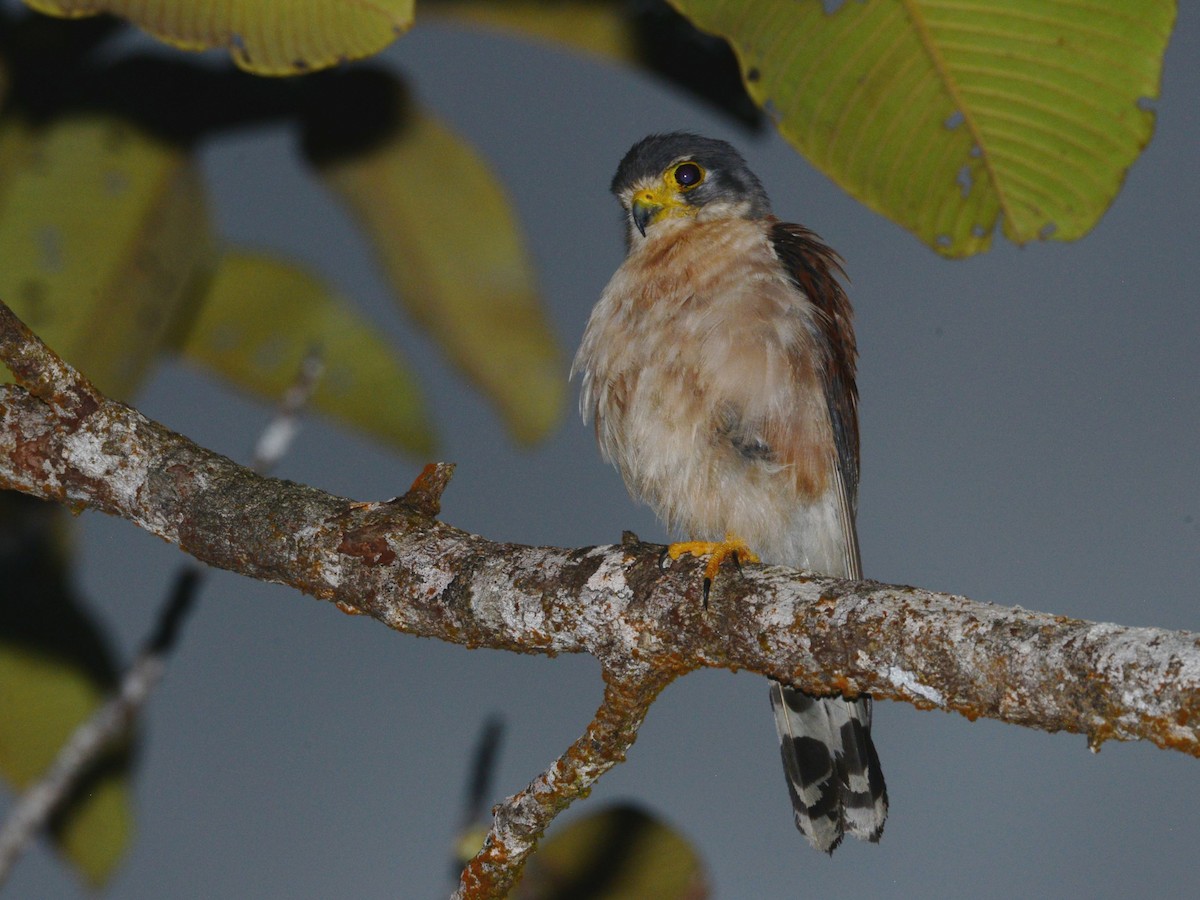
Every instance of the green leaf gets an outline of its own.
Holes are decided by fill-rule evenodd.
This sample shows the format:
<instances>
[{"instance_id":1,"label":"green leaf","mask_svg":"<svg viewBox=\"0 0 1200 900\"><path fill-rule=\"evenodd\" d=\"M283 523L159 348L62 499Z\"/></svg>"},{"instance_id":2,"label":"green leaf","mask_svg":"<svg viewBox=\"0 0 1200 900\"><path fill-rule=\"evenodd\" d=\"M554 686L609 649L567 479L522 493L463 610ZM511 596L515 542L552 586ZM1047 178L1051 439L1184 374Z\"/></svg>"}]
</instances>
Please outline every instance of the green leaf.
<instances>
[{"instance_id":1,"label":"green leaf","mask_svg":"<svg viewBox=\"0 0 1200 900\"><path fill-rule=\"evenodd\" d=\"M185 317L197 283L208 277L213 255L200 177L187 153L148 135L121 119L99 116L68 117L35 129L11 114L0 122L0 297L48 344L110 395L128 397L157 353L170 342L170 331Z\"/></svg>"},{"instance_id":2,"label":"green leaf","mask_svg":"<svg viewBox=\"0 0 1200 900\"><path fill-rule=\"evenodd\" d=\"M228 49L236 65L255 74L277 76L298 74L369 56L383 49L413 24L413 0L240 0L225 0L24 0L30 7L51 15L74 18L106 12L127 19L162 41L183 50Z\"/></svg>"},{"instance_id":3,"label":"green leaf","mask_svg":"<svg viewBox=\"0 0 1200 900\"><path fill-rule=\"evenodd\" d=\"M818 0L761 0L752 4L733 0L671 0L700 27L728 37L736 50L749 91L775 120L781 132L818 167L864 203L913 231L941 254L960 257L987 249L998 220L1010 240L1021 244L1038 238L1077 239L1093 227L1115 196L1127 170L1151 136L1155 114L1146 106L1159 95L1162 59L1176 14L1173 0L878 0L840 3L830 15Z\"/></svg>"},{"instance_id":4,"label":"green leaf","mask_svg":"<svg viewBox=\"0 0 1200 900\"><path fill-rule=\"evenodd\" d=\"M496 175L464 140L408 103L394 127L364 149L339 155L318 154L313 158L322 178L346 203L366 230L405 309L433 335L453 362L466 372L497 404L513 436L529 443L546 435L561 419L568 384L561 351L544 314L517 219Z\"/></svg>"},{"instance_id":5,"label":"green leaf","mask_svg":"<svg viewBox=\"0 0 1200 900\"><path fill-rule=\"evenodd\" d=\"M313 406L332 417L408 451L427 455L433 446L432 431L418 387L396 349L380 339L378 329L306 270L269 257L245 253L227 253L222 259L208 293L182 347L183 355L274 403L295 380L304 357L316 348L325 367L312 399Z\"/></svg>"},{"instance_id":6,"label":"green leaf","mask_svg":"<svg viewBox=\"0 0 1200 900\"><path fill-rule=\"evenodd\" d=\"M0 776L19 790L40 777L77 726L108 696L116 682L114 663L105 637L74 595L66 573L67 533L66 511L18 494L0 494L0 576L6 588L0 595L0 761ZM108 751L89 771L52 822L51 834L58 848L91 886L99 886L107 879L128 848L134 826L129 784L130 746L127 742Z\"/></svg>"},{"instance_id":7,"label":"green leaf","mask_svg":"<svg viewBox=\"0 0 1200 900\"><path fill-rule=\"evenodd\" d=\"M535 898L587 896L593 900L623 900L627 898L655 898L659 900L703 900L710 892L701 858L687 839L671 827L635 806L621 804L578 819L545 839L527 865L525 875L513 893L514 900L531 900Z\"/></svg>"}]
</instances>

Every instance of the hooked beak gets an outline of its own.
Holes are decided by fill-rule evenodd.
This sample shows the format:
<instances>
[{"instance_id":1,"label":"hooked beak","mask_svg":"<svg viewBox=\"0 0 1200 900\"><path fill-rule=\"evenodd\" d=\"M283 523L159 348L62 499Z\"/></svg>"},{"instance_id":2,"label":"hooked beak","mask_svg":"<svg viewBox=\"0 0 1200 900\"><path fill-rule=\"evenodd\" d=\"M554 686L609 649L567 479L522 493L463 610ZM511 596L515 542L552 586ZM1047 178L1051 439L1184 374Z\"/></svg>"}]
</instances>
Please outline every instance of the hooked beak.
<instances>
[{"instance_id":1,"label":"hooked beak","mask_svg":"<svg viewBox=\"0 0 1200 900\"><path fill-rule=\"evenodd\" d=\"M650 191L641 191L632 200L630 213L634 224L644 238L646 232L646 227L663 208Z\"/></svg>"}]
</instances>

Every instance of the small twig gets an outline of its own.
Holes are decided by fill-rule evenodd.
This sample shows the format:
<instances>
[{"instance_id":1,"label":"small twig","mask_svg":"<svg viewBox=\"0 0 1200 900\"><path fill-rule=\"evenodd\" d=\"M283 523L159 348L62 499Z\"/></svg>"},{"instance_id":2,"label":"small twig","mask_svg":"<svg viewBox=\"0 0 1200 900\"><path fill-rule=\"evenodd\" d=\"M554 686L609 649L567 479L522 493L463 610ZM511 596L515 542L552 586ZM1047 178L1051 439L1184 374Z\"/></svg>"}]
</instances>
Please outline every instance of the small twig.
<instances>
[{"instance_id":1,"label":"small twig","mask_svg":"<svg viewBox=\"0 0 1200 900\"><path fill-rule=\"evenodd\" d=\"M318 348L312 348L302 361L296 377L280 398L274 417L263 430L256 444L252 460L251 468L260 474L267 475L286 454L299 429L300 414L308 404L324 370L324 363Z\"/></svg>"},{"instance_id":2,"label":"small twig","mask_svg":"<svg viewBox=\"0 0 1200 900\"><path fill-rule=\"evenodd\" d=\"M586 795L596 780L625 757L655 697L680 671L642 669L619 676L607 674L604 699L584 734L524 790L495 807L493 824L480 851L464 868L458 890L451 900L497 900L506 896L521 877L523 867L549 823L575 800Z\"/></svg>"},{"instance_id":3,"label":"small twig","mask_svg":"<svg viewBox=\"0 0 1200 900\"><path fill-rule=\"evenodd\" d=\"M144 648L120 682L116 693L73 732L43 776L23 793L0 829L0 888L6 882L15 863L96 759L126 734L164 674L171 653L176 644L184 621L193 608L207 570L190 562L181 567L173 589ZM315 351L307 355L293 384L285 391L274 416L260 436L254 454L254 470L264 475L285 455L298 430L298 414L308 402L324 367ZM53 383L37 378L36 353L27 352L18 357L23 364L13 371L25 388L57 408L75 414L99 397L84 378L65 365L53 370Z\"/></svg>"}]
</instances>

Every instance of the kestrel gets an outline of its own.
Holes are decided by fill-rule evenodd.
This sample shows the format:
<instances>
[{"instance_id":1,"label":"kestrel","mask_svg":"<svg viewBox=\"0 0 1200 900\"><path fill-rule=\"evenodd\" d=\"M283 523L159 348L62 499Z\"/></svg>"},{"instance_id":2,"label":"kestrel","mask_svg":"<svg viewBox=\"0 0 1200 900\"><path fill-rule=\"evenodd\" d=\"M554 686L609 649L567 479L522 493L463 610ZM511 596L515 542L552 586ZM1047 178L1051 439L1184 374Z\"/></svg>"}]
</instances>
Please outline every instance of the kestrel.
<instances>
[{"instance_id":1,"label":"kestrel","mask_svg":"<svg viewBox=\"0 0 1200 900\"><path fill-rule=\"evenodd\" d=\"M686 133L651 135L629 149L610 186L626 213L628 253L591 314L572 372L582 374L581 408L585 421L592 419L603 455L617 466L632 494L650 505L671 530L691 540L670 547L673 558L688 552L709 556L706 589L724 557L792 566L838 577L862 578L855 524L859 469L855 339L840 257L808 229L776 219L763 187L734 148L725 142ZM830 853L846 833L875 842L880 837L887 812L886 788L870 733L871 698L816 697L771 681L770 693L796 825L816 848Z\"/></svg>"}]
</instances>

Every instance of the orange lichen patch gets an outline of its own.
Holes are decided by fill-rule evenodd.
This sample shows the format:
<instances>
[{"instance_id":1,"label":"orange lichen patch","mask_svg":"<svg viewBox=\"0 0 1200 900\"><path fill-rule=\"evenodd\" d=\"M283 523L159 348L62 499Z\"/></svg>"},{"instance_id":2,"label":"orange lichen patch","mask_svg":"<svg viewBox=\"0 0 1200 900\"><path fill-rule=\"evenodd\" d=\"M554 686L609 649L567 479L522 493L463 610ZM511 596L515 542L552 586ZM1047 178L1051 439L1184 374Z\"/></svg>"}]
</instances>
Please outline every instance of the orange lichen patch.
<instances>
[{"instance_id":1,"label":"orange lichen patch","mask_svg":"<svg viewBox=\"0 0 1200 900\"><path fill-rule=\"evenodd\" d=\"M837 676L831 680L831 685L841 694L849 696L854 696L856 692L847 678L843 676Z\"/></svg>"},{"instance_id":2,"label":"orange lichen patch","mask_svg":"<svg viewBox=\"0 0 1200 900\"><path fill-rule=\"evenodd\" d=\"M986 716L986 712L982 709L973 705L955 705L952 709L961 714L971 722L975 722L978 719Z\"/></svg>"},{"instance_id":3,"label":"orange lichen patch","mask_svg":"<svg viewBox=\"0 0 1200 900\"><path fill-rule=\"evenodd\" d=\"M508 864L509 854L506 845L494 835L489 835L484 848L466 865L460 882L463 899L501 896L501 884L496 877L498 871L503 874Z\"/></svg>"},{"instance_id":4,"label":"orange lichen patch","mask_svg":"<svg viewBox=\"0 0 1200 900\"><path fill-rule=\"evenodd\" d=\"M347 615L351 615L356 616L361 615L365 615L364 611L345 601L338 600L334 602L335 607L340 611Z\"/></svg>"},{"instance_id":5,"label":"orange lichen patch","mask_svg":"<svg viewBox=\"0 0 1200 900\"><path fill-rule=\"evenodd\" d=\"M431 519L440 513L440 499L452 476L455 468L453 464L439 463L428 463L416 478L402 499L406 505Z\"/></svg>"}]
</instances>

